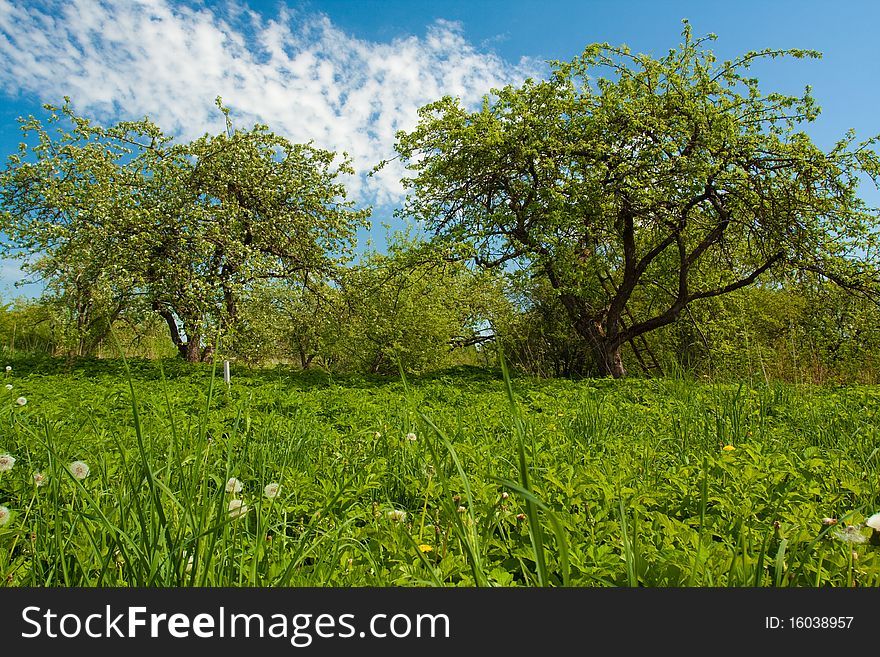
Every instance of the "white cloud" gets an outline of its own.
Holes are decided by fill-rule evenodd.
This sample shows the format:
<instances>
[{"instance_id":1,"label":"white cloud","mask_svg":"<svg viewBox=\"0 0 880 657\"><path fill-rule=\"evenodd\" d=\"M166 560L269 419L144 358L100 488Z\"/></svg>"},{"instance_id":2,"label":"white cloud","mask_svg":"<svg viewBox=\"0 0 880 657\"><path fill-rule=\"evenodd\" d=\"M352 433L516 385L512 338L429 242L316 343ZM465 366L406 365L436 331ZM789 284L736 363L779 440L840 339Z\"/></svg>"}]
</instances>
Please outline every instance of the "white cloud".
<instances>
[{"instance_id":1,"label":"white cloud","mask_svg":"<svg viewBox=\"0 0 880 657\"><path fill-rule=\"evenodd\" d=\"M401 200L403 168L395 162L370 180L363 175L379 161L392 157L395 131L414 127L417 108L445 94L460 96L465 103L477 103L488 90L535 75L540 65L527 59L513 65L468 43L459 25L443 21L427 26L424 36L403 36L390 43L371 42L348 36L323 15L296 15L286 10L271 20L239 4L212 11L167 0L137 0L130 2L52 1L33 6L25 0L0 0L0 89L11 95L32 93L45 102L59 103L68 94L78 111L107 122L148 116L166 131L184 140L223 129L223 118L214 105L215 96L221 96L241 128L260 122L297 143L313 140L317 146L351 154L360 176L351 181L350 189L358 201L379 204L395 204Z\"/></svg>"}]
</instances>

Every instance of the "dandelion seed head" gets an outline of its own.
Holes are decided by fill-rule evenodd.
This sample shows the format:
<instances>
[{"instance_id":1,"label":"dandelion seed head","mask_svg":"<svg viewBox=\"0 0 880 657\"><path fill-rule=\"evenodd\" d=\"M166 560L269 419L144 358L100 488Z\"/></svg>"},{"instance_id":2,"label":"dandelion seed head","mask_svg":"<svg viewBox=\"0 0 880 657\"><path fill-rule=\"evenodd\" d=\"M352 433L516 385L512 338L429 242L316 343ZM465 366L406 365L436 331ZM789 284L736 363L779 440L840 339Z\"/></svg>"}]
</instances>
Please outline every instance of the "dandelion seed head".
<instances>
[{"instance_id":1,"label":"dandelion seed head","mask_svg":"<svg viewBox=\"0 0 880 657\"><path fill-rule=\"evenodd\" d=\"M20 405L18 406L23 406L27 404L27 400L25 397L21 396L16 399L16 404Z\"/></svg>"},{"instance_id":2,"label":"dandelion seed head","mask_svg":"<svg viewBox=\"0 0 880 657\"><path fill-rule=\"evenodd\" d=\"M836 518L828 517L824 517L822 520L822 524L826 526L831 526L836 525L838 521Z\"/></svg>"},{"instance_id":3,"label":"dandelion seed head","mask_svg":"<svg viewBox=\"0 0 880 657\"><path fill-rule=\"evenodd\" d=\"M11 513L9 509L4 506L0 506L0 527L8 523L11 517Z\"/></svg>"},{"instance_id":4,"label":"dandelion seed head","mask_svg":"<svg viewBox=\"0 0 880 657\"><path fill-rule=\"evenodd\" d=\"M279 492L280 488L279 484L274 482L265 486L264 490L264 494L266 498L272 499L276 498Z\"/></svg>"},{"instance_id":5,"label":"dandelion seed head","mask_svg":"<svg viewBox=\"0 0 880 657\"><path fill-rule=\"evenodd\" d=\"M11 372L13 368L12 367L11 365L7 365L5 368L6 372Z\"/></svg>"},{"instance_id":6,"label":"dandelion seed head","mask_svg":"<svg viewBox=\"0 0 880 657\"><path fill-rule=\"evenodd\" d=\"M416 441L417 437L415 433L408 433L405 438L409 441Z\"/></svg>"},{"instance_id":7,"label":"dandelion seed head","mask_svg":"<svg viewBox=\"0 0 880 657\"><path fill-rule=\"evenodd\" d=\"M460 506L457 508L457 512L461 514L466 512L467 511L466 507L462 506Z\"/></svg>"},{"instance_id":8,"label":"dandelion seed head","mask_svg":"<svg viewBox=\"0 0 880 657\"><path fill-rule=\"evenodd\" d=\"M46 477L43 473L39 472L35 472L33 475L33 479L35 486L39 487L43 486L46 482Z\"/></svg>"},{"instance_id":9,"label":"dandelion seed head","mask_svg":"<svg viewBox=\"0 0 880 657\"><path fill-rule=\"evenodd\" d=\"M880 531L880 513L876 513L871 516L867 518L864 524L872 529L876 531Z\"/></svg>"},{"instance_id":10,"label":"dandelion seed head","mask_svg":"<svg viewBox=\"0 0 880 657\"><path fill-rule=\"evenodd\" d=\"M849 525L841 529L835 530L834 535L840 540L847 543L860 544L866 542L867 538L860 532L860 526L856 525Z\"/></svg>"},{"instance_id":11,"label":"dandelion seed head","mask_svg":"<svg viewBox=\"0 0 880 657\"><path fill-rule=\"evenodd\" d=\"M13 384L6 384L5 388L6 388L7 391L11 391L13 388L14 387Z\"/></svg>"},{"instance_id":12,"label":"dandelion seed head","mask_svg":"<svg viewBox=\"0 0 880 657\"><path fill-rule=\"evenodd\" d=\"M8 471L12 469L16 460L14 457L9 454L0 455L0 472Z\"/></svg>"},{"instance_id":13,"label":"dandelion seed head","mask_svg":"<svg viewBox=\"0 0 880 657\"><path fill-rule=\"evenodd\" d=\"M403 522L406 517L406 512L402 510L395 509L389 510L386 514L387 518L393 521L398 522Z\"/></svg>"},{"instance_id":14,"label":"dandelion seed head","mask_svg":"<svg viewBox=\"0 0 880 657\"><path fill-rule=\"evenodd\" d=\"M232 499L228 505L228 513L233 518L239 518L245 516L248 512L248 507L243 500L237 499Z\"/></svg>"},{"instance_id":15,"label":"dandelion seed head","mask_svg":"<svg viewBox=\"0 0 880 657\"><path fill-rule=\"evenodd\" d=\"M89 474L90 470L88 465L82 461L75 461L69 465L69 470L74 477L78 480L82 480L86 478Z\"/></svg>"},{"instance_id":16,"label":"dandelion seed head","mask_svg":"<svg viewBox=\"0 0 880 657\"><path fill-rule=\"evenodd\" d=\"M243 486L241 482L236 478L232 477L227 480L225 487L226 492L231 493L237 493L241 492Z\"/></svg>"}]
</instances>

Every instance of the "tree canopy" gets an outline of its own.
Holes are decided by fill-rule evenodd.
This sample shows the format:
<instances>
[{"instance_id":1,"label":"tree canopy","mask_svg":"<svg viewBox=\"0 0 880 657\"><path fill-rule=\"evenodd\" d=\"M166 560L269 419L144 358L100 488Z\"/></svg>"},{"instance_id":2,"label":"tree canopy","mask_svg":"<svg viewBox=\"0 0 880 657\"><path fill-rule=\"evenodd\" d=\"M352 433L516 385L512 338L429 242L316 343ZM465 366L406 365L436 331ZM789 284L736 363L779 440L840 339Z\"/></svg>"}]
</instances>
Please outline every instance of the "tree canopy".
<instances>
[{"instance_id":1,"label":"tree canopy","mask_svg":"<svg viewBox=\"0 0 880 657\"><path fill-rule=\"evenodd\" d=\"M748 70L755 61L780 57L818 58L819 52L795 49L749 52L731 61L718 61L707 46L715 35L695 38L685 21L682 44L658 59L606 44L593 44L571 62L555 62L550 78L492 91L478 111L468 111L457 98L445 97L422 108L416 129L398 133L396 149L414 175L404 181L409 193L401 214L422 220L441 240L469 243L473 260L484 267L521 266L547 281L559 299L574 330L591 351L598 372L622 377L626 372L619 350L627 342L676 321L691 303L733 292L759 281L798 272L813 272L859 294L874 295L878 287L877 214L859 195L859 183L866 178L877 184L880 167L873 138L859 143L851 131L825 152L801 129L820 114L808 86L801 97L762 91Z\"/></svg>"},{"instance_id":2,"label":"tree canopy","mask_svg":"<svg viewBox=\"0 0 880 657\"><path fill-rule=\"evenodd\" d=\"M135 299L163 317L180 354L193 361L210 355L215 334L234 331L242 294L253 282L296 275L324 275L351 254L357 228L365 223L370 211L353 209L339 176L353 172L347 158L335 165L336 154L307 144L294 144L260 124L247 131L235 129L219 98L216 103L226 118L226 131L177 145L148 119L103 128L74 113L68 98L62 107L47 106L49 127L32 117L21 125L26 137L36 133L37 143L29 149L25 143L0 176L1 228L8 238L2 247L5 253L27 258L26 269L44 278L52 287L71 298L72 307L80 308L79 320L99 302L108 307L101 316L116 314Z\"/></svg>"}]
</instances>

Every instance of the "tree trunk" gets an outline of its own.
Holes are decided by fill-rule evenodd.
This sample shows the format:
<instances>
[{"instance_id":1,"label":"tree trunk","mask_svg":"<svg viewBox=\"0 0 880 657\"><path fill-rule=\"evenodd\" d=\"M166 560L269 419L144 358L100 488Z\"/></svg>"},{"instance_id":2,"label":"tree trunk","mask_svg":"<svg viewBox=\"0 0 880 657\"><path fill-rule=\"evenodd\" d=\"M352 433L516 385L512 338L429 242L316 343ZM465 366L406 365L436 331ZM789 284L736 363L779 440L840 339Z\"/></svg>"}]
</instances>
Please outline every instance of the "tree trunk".
<instances>
[{"instance_id":1,"label":"tree trunk","mask_svg":"<svg viewBox=\"0 0 880 657\"><path fill-rule=\"evenodd\" d=\"M616 379L625 377L627 373L622 361L620 350L620 346L612 346L609 340L603 339L592 345L592 351L596 368L601 376L611 376Z\"/></svg>"},{"instance_id":2,"label":"tree trunk","mask_svg":"<svg viewBox=\"0 0 880 657\"><path fill-rule=\"evenodd\" d=\"M184 346L184 356L187 361L192 363L201 362L202 358L202 352L200 344L200 338L197 333L191 336L188 335L188 340Z\"/></svg>"},{"instance_id":3,"label":"tree trunk","mask_svg":"<svg viewBox=\"0 0 880 657\"><path fill-rule=\"evenodd\" d=\"M575 325L577 333L586 340L593 358L595 368L600 376L611 376L616 379L625 377L627 373L622 361L621 352L621 346L614 338L607 335L603 326L597 321L582 317Z\"/></svg>"},{"instance_id":4,"label":"tree trunk","mask_svg":"<svg viewBox=\"0 0 880 657\"><path fill-rule=\"evenodd\" d=\"M617 335L616 330L617 322L615 322L614 334L610 336L605 332L607 324L603 325L602 315L594 313L592 309L580 299L571 293L561 293L560 298L567 313L573 324L575 331L585 342L593 359L595 369L599 376L611 376L615 378L622 378L626 376L627 372L623 364L620 349L621 345L616 339ZM554 287L558 289L559 284L552 272L548 272Z\"/></svg>"},{"instance_id":5,"label":"tree trunk","mask_svg":"<svg viewBox=\"0 0 880 657\"><path fill-rule=\"evenodd\" d=\"M187 328L197 323L192 320L183 320L183 327L188 340L184 342L174 314L169 309L154 301L153 309L165 320L168 327L171 340L178 350L179 356L188 362L199 362L213 358L213 346L209 345L202 351L200 334L196 332L191 335Z\"/></svg>"},{"instance_id":6,"label":"tree trunk","mask_svg":"<svg viewBox=\"0 0 880 657\"><path fill-rule=\"evenodd\" d=\"M183 342L174 314L168 309L164 307L158 302L154 301L152 305L153 310L164 319L169 329L169 335L181 358L188 360L188 344Z\"/></svg>"}]
</instances>

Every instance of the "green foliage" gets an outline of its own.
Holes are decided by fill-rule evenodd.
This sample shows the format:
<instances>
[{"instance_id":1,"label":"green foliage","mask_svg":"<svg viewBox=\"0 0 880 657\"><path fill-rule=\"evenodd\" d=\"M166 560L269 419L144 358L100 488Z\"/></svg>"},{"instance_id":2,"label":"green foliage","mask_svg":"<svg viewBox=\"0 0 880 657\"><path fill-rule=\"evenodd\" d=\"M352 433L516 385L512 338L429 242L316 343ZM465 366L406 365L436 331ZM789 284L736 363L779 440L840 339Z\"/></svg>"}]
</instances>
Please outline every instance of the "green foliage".
<instances>
[{"instance_id":1,"label":"green foliage","mask_svg":"<svg viewBox=\"0 0 880 657\"><path fill-rule=\"evenodd\" d=\"M473 360L475 347L492 338L490 327L494 317L509 305L498 280L489 274L472 272L459 261L439 253L418 239L399 233L389 240L387 252L366 251L358 263L340 271L332 278L305 277L251 286L241 305L240 322L231 344L223 352L251 363L293 362L304 368L318 366L336 372L388 373L396 371L400 363L408 372L422 372Z\"/></svg>"},{"instance_id":2,"label":"green foliage","mask_svg":"<svg viewBox=\"0 0 880 657\"><path fill-rule=\"evenodd\" d=\"M167 323L172 341L189 360L200 359L218 332L229 333L236 324L241 297L252 282L311 272L325 275L350 255L356 230L370 213L348 203L340 177L353 172L347 158L335 166L336 154L305 144L293 144L258 124L248 131L233 129L227 108L216 102L227 118L227 132L176 145L147 119L102 128L75 114L68 98L62 108L46 105L47 125L33 117L21 123L25 138L37 138L30 151L24 142L0 176L0 227L8 237L2 248L5 254L26 258L24 269L42 277L71 314L64 328L81 342L75 353L90 353L120 315L137 303L159 314Z\"/></svg>"},{"instance_id":3,"label":"green foliage","mask_svg":"<svg viewBox=\"0 0 880 657\"><path fill-rule=\"evenodd\" d=\"M223 352L252 364L275 362L294 362L305 368L318 363L326 365L333 359L328 345L336 328L333 318L334 308L338 303L338 292L326 283L304 277L299 281L293 278L257 284L250 287L241 302L240 320L232 336L231 344Z\"/></svg>"},{"instance_id":4,"label":"green foliage","mask_svg":"<svg viewBox=\"0 0 880 657\"><path fill-rule=\"evenodd\" d=\"M460 373L400 379L350 377L282 368L234 370L232 386L223 386L212 366L170 361L112 361L17 358L4 375L13 390L0 389L0 454L15 457L14 468L0 472L0 504L12 512L0 531L0 583L13 586L539 586L880 586L880 554L862 523L880 507L877 421L880 399L874 387L703 384L681 380L553 381ZM90 466L87 478L73 479L67 466L78 459ZM228 513L232 499L247 505L241 518ZM278 482L280 494L267 498L264 487ZM42 472L45 484L36 487L33 473Z\"/></svg>"},{"instance_id":5,"label":"green foliage","mask_svg":"<svg viewBox=\"0 0 880 657\"><path fill-rule=\"evenodd\" d=\"M445 241L468 243L474 261L490 268L514 262L546 280L564 309L571 327L594 356L598 373L620 376L626 373L618 352L629 340L676 322L691 303L734 292L772 274L777 279L800 272L814 272L850 290L877 295L877 214L857 195L861 177L878 182L880 162L873 148L876 138L858 143L850 132L826 153L800 129L820 113L808 87L801 97L762 92L748 68L759 59L819 57L817 52L796 49L749 52L734 60L719 63L706 44L715 37L694 38L686 23L680 46L655 59L606 44L593 44L572 62L556 62L550 79L494 90L473 113L449 96L423 107L415 130L399 133L396 148L414 176L403 181L410 193L401 214L422 220Z\"/></svg>"},{"instance_id":6,"label":"green foliage","mask_svg":"<svg viewBox=\"0 0 880 657\"><path fill-rule=\"evenodd\" d=\"M326 339L334 356L333 363L344 370L387 374L396 372L400 363L408 372L423 372L460 362L462 350L481 342L493 319L507 304L498 280L490 274L473 272L449 252L438 251L433 246L403 234L397 234L389 242L387 253L367 252L360 265L347 270L341 279L332 332Z\"/></svg>"},{"instance_id":7,"label":"green foliage","mask_svg":"<svg viewBox=\"0 0 880 657\"><path fill-rule=\"evenodd\" d=\"M685 320L656 336L653 349L666 360L691 373L727 378L823 382L876 383L878 371L877 353L880 349L880 309L869 300L849 294L831 283L814 281L782 286L761 286L739 291L726 297L694 304Z\"/></svg>"},{"instance_id":8,"label":"green foliage","mask_svg":"<svg viewBox=\"0 0 880 657\"><path fill-rule=\"evenodd\" d=\"M55 329L55 324L52 308L45 304L35 303L22 298L18 298L11 302L0 305L0 343L5 352L11 354L17 352L34 352L54 354L60 341Z\"/></svg>"},{"instance_id":9,"label":"green foliage","mask_svg":"<svg viewBox=\"0 0 880 657\"><path fill-rule=\"evenodd\" d=\"M176 354L177 350L167 336L167 328L158 317L141 306L133 305L111 324L108 317L106 325L93 323L79 331L75 330L75 315L63 298L49 294L37 299L18 298L0 307L0 348L4 353L18 357L28 354L64 355L71 359L89 357L118 357L121 349L124 355L145 358L162 358Z\"/></svg>"},{"instance_id":10,"label":"green foliage","mask_svg":"<svg viewBox=\"0 0 880 657\"><path fill-rule=\"evenodd\" d=\"M507 294L514 302L509 312L499 315L495 323L495 329L504 352L512 366L519 371L542 377L567 377L578 376L589 370L591 354L573 328L563 306L549 284L543 279L518 276L509 276Z\"/></svg>"}]
</instances>

